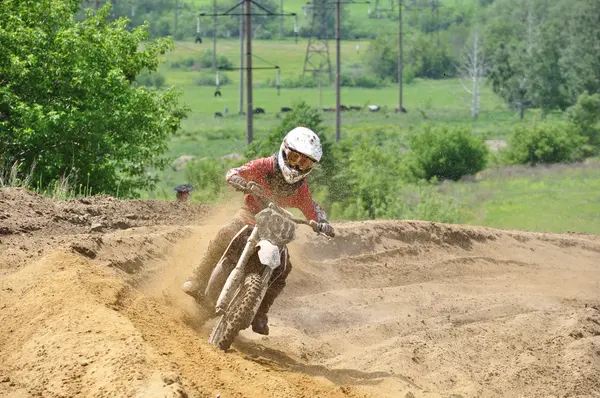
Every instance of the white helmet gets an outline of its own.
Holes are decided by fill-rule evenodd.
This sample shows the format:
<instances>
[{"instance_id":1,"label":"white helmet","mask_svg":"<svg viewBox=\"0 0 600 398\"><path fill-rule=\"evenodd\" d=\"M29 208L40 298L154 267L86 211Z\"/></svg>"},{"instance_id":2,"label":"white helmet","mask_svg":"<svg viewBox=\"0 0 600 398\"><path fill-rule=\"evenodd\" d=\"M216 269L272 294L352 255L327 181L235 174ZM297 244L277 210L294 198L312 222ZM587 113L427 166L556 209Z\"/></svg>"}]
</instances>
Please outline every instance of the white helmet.
<instances>
[{"instance_id":1,"label":"white helmet","mask_svg":"<svg viewBox=\"0 0 600 398\"><path fill-rule=\"evenodd\" d=\"M278 164L286 181L291 184L299 181L306 177L313 169L314 165L321 160L322 153L322 149L319 137L311 130L305 127L296 127L285 136L278 153Z\"/></svg>"}]
</instances>

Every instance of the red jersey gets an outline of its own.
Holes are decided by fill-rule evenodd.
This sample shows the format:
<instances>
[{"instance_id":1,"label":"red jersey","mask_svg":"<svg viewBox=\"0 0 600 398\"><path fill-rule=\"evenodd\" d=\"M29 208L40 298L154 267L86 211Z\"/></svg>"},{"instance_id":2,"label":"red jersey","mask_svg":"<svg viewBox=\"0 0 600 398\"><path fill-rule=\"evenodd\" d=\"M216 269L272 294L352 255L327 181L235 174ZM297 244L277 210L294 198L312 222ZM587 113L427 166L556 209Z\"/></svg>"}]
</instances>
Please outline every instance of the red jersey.
<instances>
[{"instance_id":1,"label":"red jersey","mask_svg":"<svg viewBox=\"0 0 600 398\"><path fill-rule=\"evenodd\" d=\"M259 184L265 191L268 196L272 196L273 200L278 206L299 208L308 220L313 220L319 222L326 221L326 214L322 209L313 199L309 189L308 183L304 180L294 184L290 184L286 183L278 168L276 157L270 157L253 160L239 167L229 170L226 176L227 182L234 175L238 175L247 181L253 181ZM248 193L245 197L245 204L254 215L263 209L258 198Z\"/></svg>"}]
</instances>

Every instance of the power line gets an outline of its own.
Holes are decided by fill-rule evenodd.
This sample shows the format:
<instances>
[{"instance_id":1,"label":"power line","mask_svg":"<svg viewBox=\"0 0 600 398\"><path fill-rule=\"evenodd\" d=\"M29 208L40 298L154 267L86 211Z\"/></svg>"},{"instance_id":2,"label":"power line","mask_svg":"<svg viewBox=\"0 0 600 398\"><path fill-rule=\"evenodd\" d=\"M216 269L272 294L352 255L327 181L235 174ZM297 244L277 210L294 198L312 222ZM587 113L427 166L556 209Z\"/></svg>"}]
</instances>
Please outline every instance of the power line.
<instances>
[{"instance_id":1,"label":"power line","mask_svg":"<svg viewBox=\"0 0 600 398\"><path fill-rule=\"evenodd\" d=\"M341 57L340 44L341 36L340 38L341 24L341 5L352 4L369 4L369 12L370 10L370 1L345 1L337 0L333 3L327 1L320 3L321 10L327 9L326 5L331 4L335 4L335 29L336 51L336 84L335 82L336 90L336 127L335 132L336 138L336 142L339 142L341 138L341 94L340 90L341 76ZM315 7L314 2L311 7ZM311 3L307 3L308 6Z\"/></svg>"},{"instance_id":2,"label":"power line","mask_svg":"<svg viewBox=\"0 0 600 398\"><path fill-rule=\"evenodd\" d=\"M266 16L293 16L296 20L294 25L294 29L297 41L297 17L296 13L283 13L285 12L276 13L252 0L244 0L222 13L217 13L216 11L212 14L200 13L199 16L212 16L215 18L221 16L233 16L237 15L245 17L246 60L246 66L240 65L240 68L246 70L246 132L247 144L251 143L253 139L253 114L252 91L252 44L252 32L251 28L253 15ZM250 10L252 3L264 13L254 13ZM243 12L233 12L239 7L243 5ZM280 76L278 72L278 81Z\"/></svg>"}]
</instances>

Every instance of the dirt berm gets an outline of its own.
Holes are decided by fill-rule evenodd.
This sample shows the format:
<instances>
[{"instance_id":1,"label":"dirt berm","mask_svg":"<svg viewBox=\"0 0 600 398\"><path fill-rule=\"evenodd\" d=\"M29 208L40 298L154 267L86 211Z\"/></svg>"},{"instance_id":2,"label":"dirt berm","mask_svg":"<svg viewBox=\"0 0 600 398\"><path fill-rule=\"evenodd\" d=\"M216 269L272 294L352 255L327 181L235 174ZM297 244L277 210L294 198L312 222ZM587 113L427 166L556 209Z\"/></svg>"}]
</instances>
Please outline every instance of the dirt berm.
<instances>
[{"instance_id":1,"label":"dirt berm","mask_svg":"<svg viewBox=\"0 0 600 398\"><path fill-rule=\"evenodd\" d=\"M290 246L294 267L287 288L270 313L271 335L266 337L243 331L230 353L223 353L206 344L211 324L201 325L205 317L178 288L210 239L238 203L210 208L173 202L121 201L106 197L56 202L19 189L0 189L0 397L217 397L455 397L600 397L600 237L578 234L561 235L510 231L413 221L348 222L336 224L338 236L330 242L299 226L298 240Z\"/></svg>"}]
</instances>

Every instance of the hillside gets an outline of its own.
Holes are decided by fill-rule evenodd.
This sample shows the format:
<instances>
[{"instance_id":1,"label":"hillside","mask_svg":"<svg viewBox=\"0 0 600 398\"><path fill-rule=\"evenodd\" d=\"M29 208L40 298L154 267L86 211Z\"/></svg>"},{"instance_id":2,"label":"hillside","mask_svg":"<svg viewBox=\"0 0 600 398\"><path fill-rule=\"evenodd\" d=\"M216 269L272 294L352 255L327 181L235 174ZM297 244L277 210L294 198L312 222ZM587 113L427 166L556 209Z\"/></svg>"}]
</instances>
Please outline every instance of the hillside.
<instances>
[{"instance_id":1,"label":"hillside","mask_svg":"<svg viewBox=\"0 0 600 398\"><path fill-rule=\"evenodd\" d=\"M172 202L118 201L108 197L56 202L21 190L3 189L0 196L0 396L104 396L185 397L348 397L595 396L600 389L600 238L582 234L555 235L411 221L346 222L337 224L338 236L330 243L304 231L291 247L294 269L286 290L271 312L272 335L264 338L245 331L229 354L218 352L205 343L210 329L200 326L203 316L177 287L235 204L209 208Z\"/></svg>"}]
</instances>

